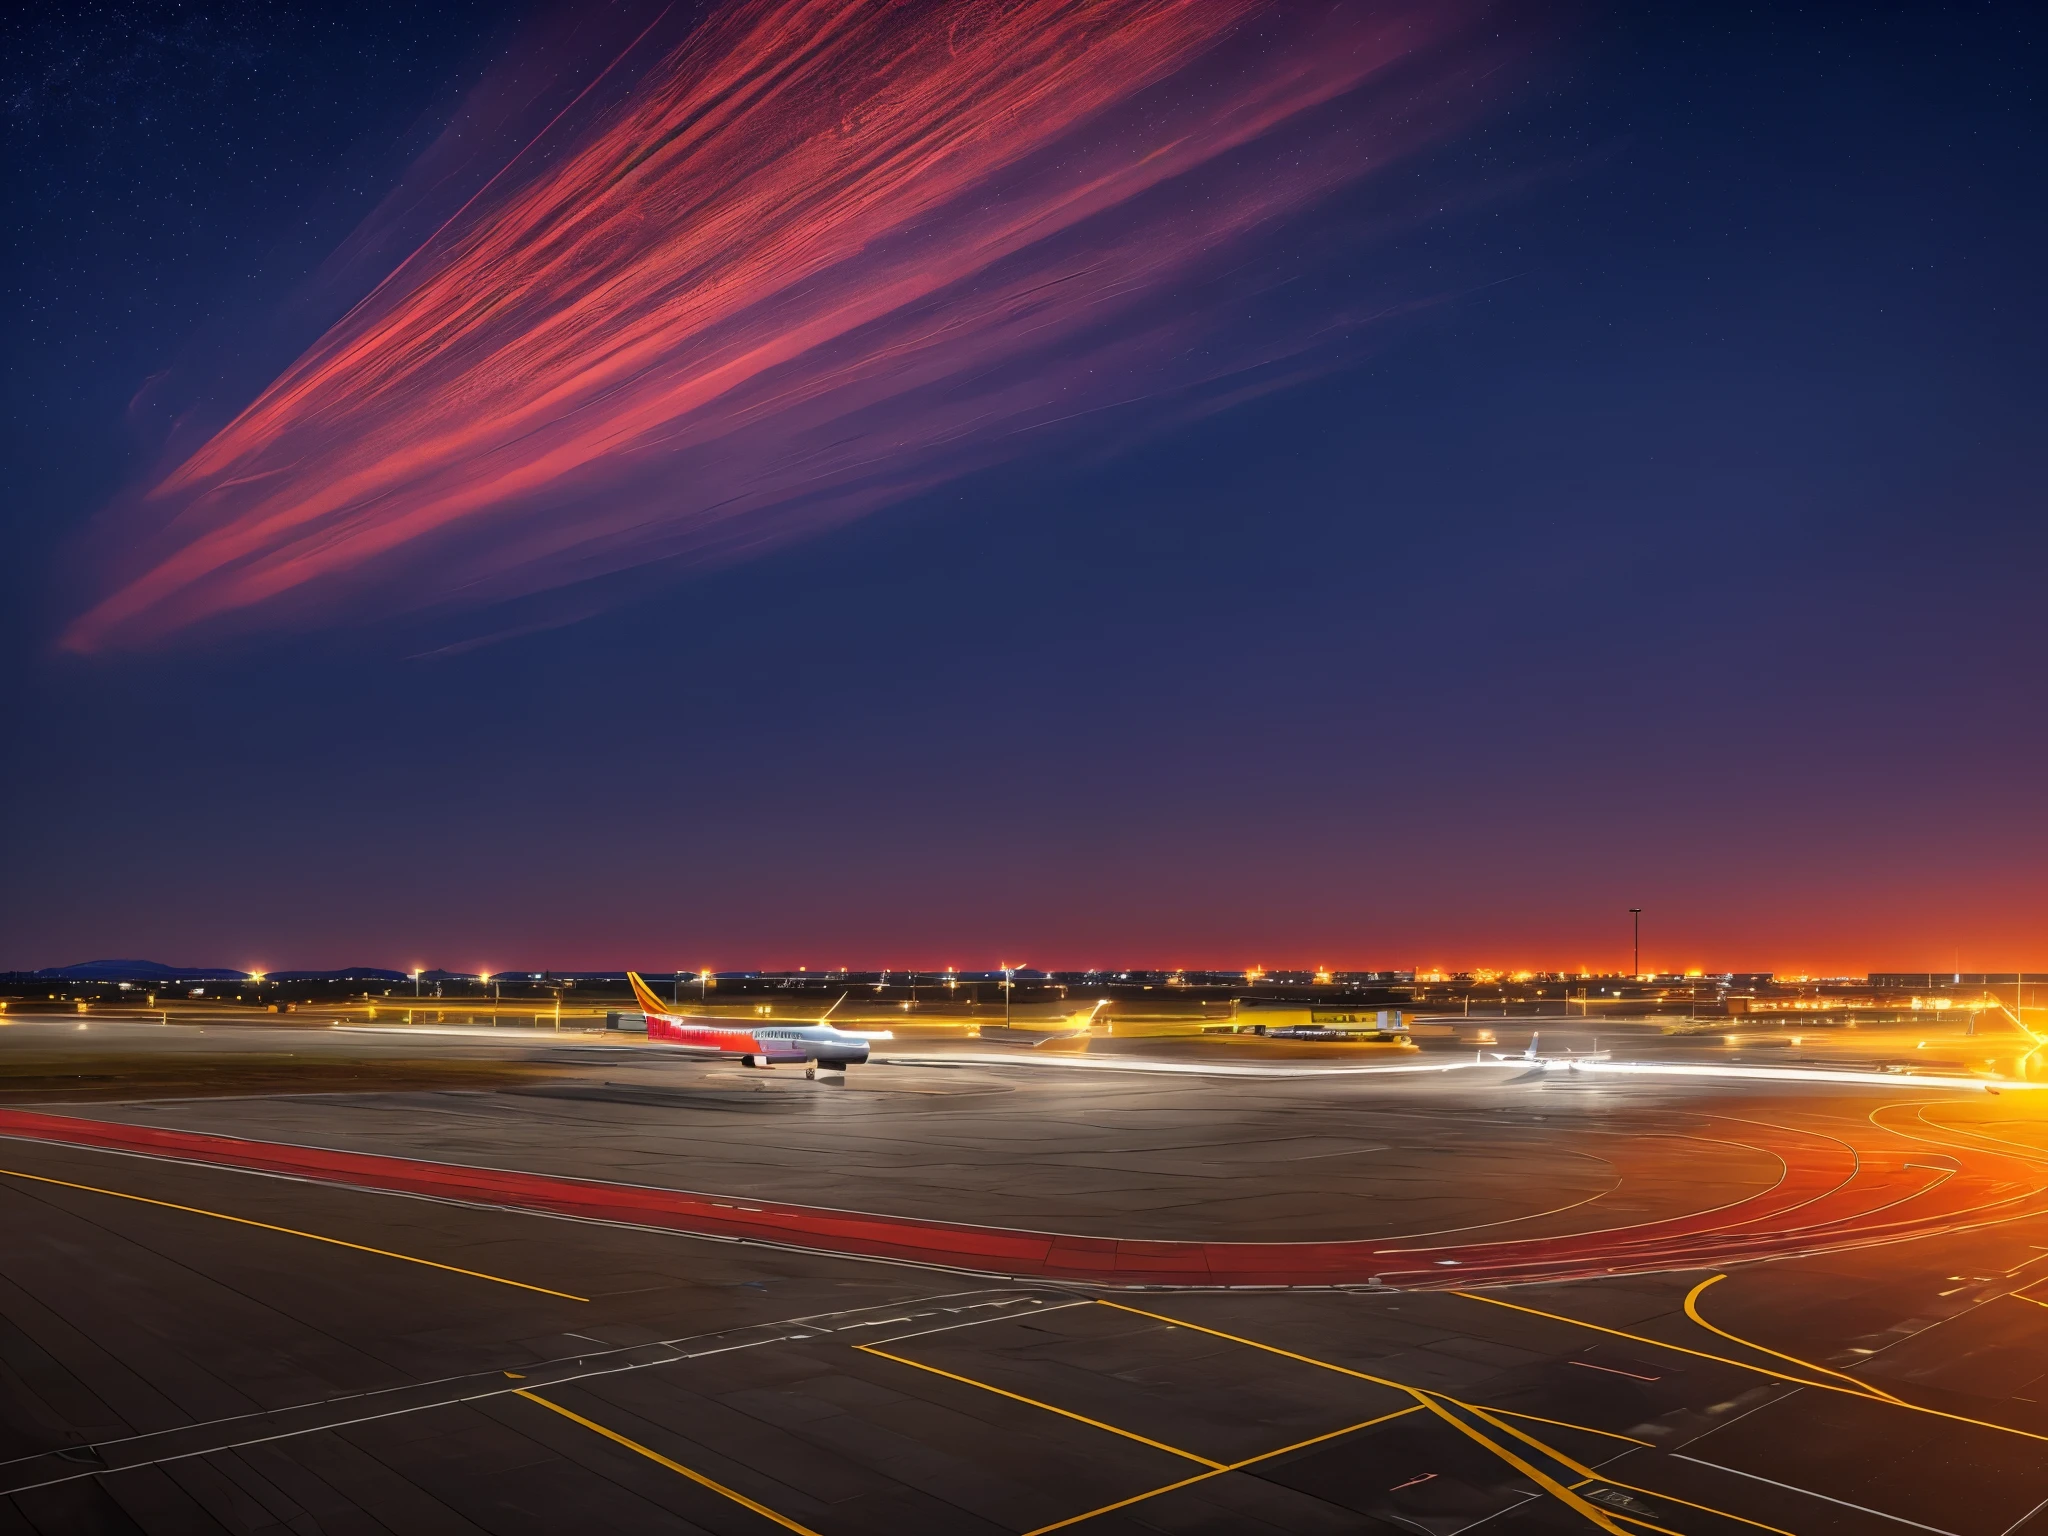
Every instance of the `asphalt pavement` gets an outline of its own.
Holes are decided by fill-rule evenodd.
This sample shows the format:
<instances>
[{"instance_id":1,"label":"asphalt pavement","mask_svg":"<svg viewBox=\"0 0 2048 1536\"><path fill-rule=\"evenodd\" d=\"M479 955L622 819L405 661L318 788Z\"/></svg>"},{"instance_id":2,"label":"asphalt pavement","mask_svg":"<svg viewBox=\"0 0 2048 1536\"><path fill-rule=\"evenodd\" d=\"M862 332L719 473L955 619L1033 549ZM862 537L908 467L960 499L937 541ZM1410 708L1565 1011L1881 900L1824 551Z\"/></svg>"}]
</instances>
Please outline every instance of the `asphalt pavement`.
<instances>
[{"instance_id":1,"label":"asphalt pavement","mask_svg":"<svg viewBox=\"0 0 2048 1536\"><path fill-rule=\"evenodd\" d=\"M497 1083L303 1092L35 1099L39 1114L284 1148L718 1197L741 1215L750 1204L1146 1244L1367 1244L1417 1272L1399 1283L1219 1288L959 1272L774 1241L616 1221L10 1133L0 1152L0 1531L666 1531L842 1533L1668 1531L2032 1536L2048 1530L2048 1335L2045 1105L1975 1091L1487 1072L1222 1077L959 1060L856 1071L847 1087L634 1051L478 1041L456 1055L523 1067ZM281 1031L208 1048L396 1061L406 1051L334 1032ZM196 1049L189 1034L103 1031L122 1059ZM50 1049L9 1028L0 1050Z\"/></svg>"}]
</instances>

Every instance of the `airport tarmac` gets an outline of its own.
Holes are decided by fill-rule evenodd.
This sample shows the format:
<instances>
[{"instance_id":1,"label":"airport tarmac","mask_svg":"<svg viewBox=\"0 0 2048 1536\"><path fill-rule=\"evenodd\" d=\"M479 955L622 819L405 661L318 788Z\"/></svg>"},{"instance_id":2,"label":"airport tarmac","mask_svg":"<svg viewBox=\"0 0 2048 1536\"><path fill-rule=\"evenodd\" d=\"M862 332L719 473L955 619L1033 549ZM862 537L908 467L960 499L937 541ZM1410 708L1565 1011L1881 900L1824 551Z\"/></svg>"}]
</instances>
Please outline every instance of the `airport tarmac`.
<instances>
[{"instance_id":1,"label":"airport tarmac","mask_svg":"<svg viewBox=\"0 0 2048 1536\"><path fill-rule=\"evenodd\" d=\"M0 1531L655 1531L850 1533L1664 1531L2040 1536L2047 1531L2048 1207L2048 1097L1975 1085L1645 1076L1472 1064L1462 1041L1416 1054L1422 1072L1344 1071L1345 1059L1303 1054L1304 1070L1215 1074L1213 1052L1149 1053L1150 1070L923 1043L836 1086L597 1040L16 1023L0 1041ZM1697 1063L1700 1055L1645 1035L1620 1054ZM1313 1262L1330 1266L1321 1286L1260 1279ZM1213 1266L1203 1284L1162 1281L1193 1261Z\"/></svg>"}]
</instances>

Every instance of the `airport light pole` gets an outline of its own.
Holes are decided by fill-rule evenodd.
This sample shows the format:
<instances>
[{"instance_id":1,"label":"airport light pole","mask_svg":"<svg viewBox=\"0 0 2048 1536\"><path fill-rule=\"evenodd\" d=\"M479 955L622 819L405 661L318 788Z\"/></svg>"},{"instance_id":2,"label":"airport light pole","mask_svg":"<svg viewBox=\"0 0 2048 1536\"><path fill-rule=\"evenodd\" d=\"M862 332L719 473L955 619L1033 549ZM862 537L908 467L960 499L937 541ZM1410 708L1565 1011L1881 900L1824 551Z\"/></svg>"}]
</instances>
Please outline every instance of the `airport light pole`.
<instances>
[{"instance_id":1,"label":"airport light pole","mask_svg":"<svg viewBox=\"0 0 2048 1536\"><path fill-rule=\"evenodd\" d=\"M1632 979L1641 979L1640 952L1640 916L1643 909L1639 907L1630 907L1633 923L1633 964Z\"/></svg>"}]
</instances>

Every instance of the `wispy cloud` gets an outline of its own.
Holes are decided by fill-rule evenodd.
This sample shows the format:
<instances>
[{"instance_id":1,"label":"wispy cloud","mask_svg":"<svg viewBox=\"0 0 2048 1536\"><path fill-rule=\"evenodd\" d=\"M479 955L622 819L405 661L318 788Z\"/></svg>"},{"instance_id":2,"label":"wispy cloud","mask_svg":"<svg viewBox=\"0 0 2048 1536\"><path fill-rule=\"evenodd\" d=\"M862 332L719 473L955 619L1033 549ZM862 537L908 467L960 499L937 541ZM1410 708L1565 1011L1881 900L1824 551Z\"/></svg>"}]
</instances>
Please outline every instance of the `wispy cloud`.
<instances>
[{"instance_id":1,"label":"wispy cloud","mask_svg":"<svg viewBox=\"0 0 2048 1536\"><path fill-rule=\"evenodd\" d=\"M657 562L745 559L1014 454L1043 430L1137 401L1199 411L1300 370L1333 331L1368 319L1333 301L1247 322L1246 243L1469 117L1473 96L1445 90L1458 25L1445 7L1268 5L1258 0L1018 0L878 5L866 0L747 0L726 6L646 69L626 97L494 181L231 422L135 499L139 561L62 636L78 653L149 646L199 626L297 626L356 614L495 602Z\"/></svg>"}]
</instances>

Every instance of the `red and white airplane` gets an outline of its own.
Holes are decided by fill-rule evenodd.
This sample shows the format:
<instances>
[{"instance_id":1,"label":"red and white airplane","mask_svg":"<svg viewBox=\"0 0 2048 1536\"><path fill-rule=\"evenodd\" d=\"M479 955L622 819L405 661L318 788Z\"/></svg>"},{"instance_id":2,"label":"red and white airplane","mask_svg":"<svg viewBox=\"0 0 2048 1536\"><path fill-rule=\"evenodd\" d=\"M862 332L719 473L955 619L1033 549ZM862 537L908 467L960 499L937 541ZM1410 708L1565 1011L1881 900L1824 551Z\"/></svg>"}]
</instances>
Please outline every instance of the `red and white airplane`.
<instances>
[{"instance_id":1,"label":"red and white airplane","mask_svg":"<svg viewBox=\"0 0 2048 1536\"><path fill-rule=\"evenodd\" d=\"M663 1004L637 973L628 972L629 983L646 1019L649 1041L707 1056L733 1057L750 1067L766 1067L781 1063L815 1063L816 1068L835 1070L868 1062L870 1043L892 1039L891 1031L846 1031L826 1022L839 1003L815 1020L774 1024L745 1024L726 1017L682 1014Z\"/></svg>"}]
</instances>

